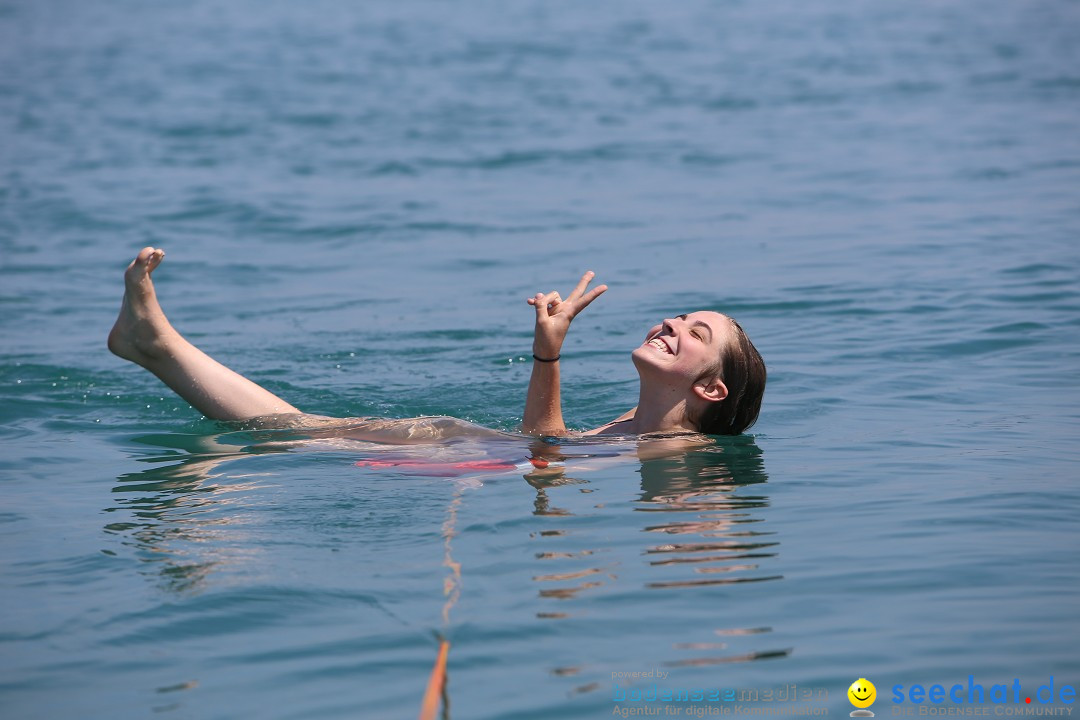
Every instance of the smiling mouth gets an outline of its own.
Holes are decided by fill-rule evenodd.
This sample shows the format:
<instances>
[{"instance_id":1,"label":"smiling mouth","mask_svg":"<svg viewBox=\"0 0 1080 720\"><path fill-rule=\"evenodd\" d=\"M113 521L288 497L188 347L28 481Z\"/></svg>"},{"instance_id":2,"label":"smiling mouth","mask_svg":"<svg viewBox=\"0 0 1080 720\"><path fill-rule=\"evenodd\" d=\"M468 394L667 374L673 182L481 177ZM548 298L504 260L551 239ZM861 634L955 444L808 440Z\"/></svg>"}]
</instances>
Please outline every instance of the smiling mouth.
<instances>
[{"instance_id":1,"label":"smiling mouth","mask_svg":"<svg viewBox=\"0 0 1080 720\"><path fill-rule=\"evenodd\" d=\"M869 692L865 697L860 697L858 694L853 692L853 696L857 699L861 701L865 700L870 697L870 696Z\"/></svg>"},{"instance_id":2,"label":"smiling mouth","mask_svg":"<svg viewBox=\"0 0 1080 720\"><path fill-rule=\"evenodd\" d=\"M646 343L648 345L666 354L672 355L674 354L665 342L658 337L656 337Z\"/></svg>"}]
</instances>

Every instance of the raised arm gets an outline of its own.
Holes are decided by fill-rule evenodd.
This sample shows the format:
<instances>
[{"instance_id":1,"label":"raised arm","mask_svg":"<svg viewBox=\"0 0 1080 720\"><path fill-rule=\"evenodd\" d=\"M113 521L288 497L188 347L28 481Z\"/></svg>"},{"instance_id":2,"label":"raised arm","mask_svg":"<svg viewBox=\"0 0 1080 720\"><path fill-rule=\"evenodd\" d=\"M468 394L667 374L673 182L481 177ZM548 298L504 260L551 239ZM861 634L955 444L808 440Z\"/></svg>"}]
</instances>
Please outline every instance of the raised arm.
<instances>
[{"instance_id":1,"label":"raised arm","mask_svg":"<svg viewBox=\"0 0 1080 720\"><path fill-rule=\"evenodd\" d=\"M590 271L585 273L571 295L563 301L557 291L546 294L538 293L526 301L536 309L536 319L533 346L534 362L525 407L522 428L524 432L543 435L561 435L567 433L562 414L561 406L559 358L565 336L574 317L608 288L605 284L585 292L595 273Z\"/></svg>"}]
</instances>

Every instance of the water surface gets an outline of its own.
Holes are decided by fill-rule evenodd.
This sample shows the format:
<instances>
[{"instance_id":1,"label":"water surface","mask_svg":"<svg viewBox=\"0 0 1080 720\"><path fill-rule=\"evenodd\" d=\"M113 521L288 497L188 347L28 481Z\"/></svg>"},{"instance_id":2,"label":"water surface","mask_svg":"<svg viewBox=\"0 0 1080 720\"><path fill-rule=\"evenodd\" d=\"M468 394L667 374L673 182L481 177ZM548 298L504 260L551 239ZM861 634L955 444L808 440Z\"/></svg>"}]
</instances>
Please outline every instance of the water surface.
<instances>
[{"instance_id":1,"label":"water surface","mask_svg":"<svg viewBox=\"0 0 1080 720\"><path fill-rule=\"evenodd\" d=\"M827 687L831 714L847 712L846 686L864 676L883 689L899 683L1077 682L1077 488L1080 178L1078 5L1064 0L1011 3L640 3L230 2L77 4L49 0L0 4L0 389L0 608L0 703L10 717L401 717L415 714L442 635L449 641L449 715L461 718L609 717L617 673L664 668L673 687ZM658 319L705 307L738 317L767 360L770 377L763 414L751 435L663 458L641 458L633 440L554 445L570 467L559 478L509 473L447 478L354 463L403 450L317 442L208 422L151 377L107 354L103 341L118 308L122 267L146 243L167 248L157 287L175 326L210 353L312 413L395 417L445 413L511 433L518 423L530 368L531 293L567 287L588 267L612 289L577 320L564 352L566 418L580 429L608 421L635 403L636 379L627 354ZM423 458L527 457L537 446L513 436L505 441L408 449Z\"/></svg>"}]
</instances>

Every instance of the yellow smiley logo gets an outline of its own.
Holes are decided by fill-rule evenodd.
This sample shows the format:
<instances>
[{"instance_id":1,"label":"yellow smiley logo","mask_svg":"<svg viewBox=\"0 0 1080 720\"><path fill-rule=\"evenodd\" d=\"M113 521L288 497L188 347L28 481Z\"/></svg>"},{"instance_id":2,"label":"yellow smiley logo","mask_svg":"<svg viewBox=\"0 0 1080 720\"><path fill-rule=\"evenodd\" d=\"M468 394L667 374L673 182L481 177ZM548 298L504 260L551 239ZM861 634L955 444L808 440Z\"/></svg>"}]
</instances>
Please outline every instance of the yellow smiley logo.
<instances>
[{"instance_id":1,"label":"yellow smiley logo","mask_svg":"<svg viewBox=\"0 0 1080 720\"><path fill-rule=\"evenodd\" d=\"M857 708L867 708L873 704L876 698L876 688L872 683L864 678L861 678L852 683L848 690L848 697L853 706Z\"/></svg>"}]
</instances>

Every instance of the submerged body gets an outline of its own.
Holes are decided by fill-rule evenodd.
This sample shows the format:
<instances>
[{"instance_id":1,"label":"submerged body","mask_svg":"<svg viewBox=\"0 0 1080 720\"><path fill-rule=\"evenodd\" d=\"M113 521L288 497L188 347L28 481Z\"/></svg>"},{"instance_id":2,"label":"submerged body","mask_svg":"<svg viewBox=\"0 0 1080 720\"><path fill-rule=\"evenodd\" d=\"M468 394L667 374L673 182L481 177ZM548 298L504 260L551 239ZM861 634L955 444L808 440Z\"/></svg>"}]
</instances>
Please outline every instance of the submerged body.
<instances>
[{"instance_id":1,"label":"submerged body","mask_svg":"<svg viewBox=\"0 0 1080 720\"><path fill-rule=\"evenodd\" d=\"M158 301L151 276L164 257L164 250L147 247L127 266L121 311L108 337L108 348L115 354L150 371L209 419L250 422L257 428L302 428L308 433L395 444L426 443L460 437L505 436L498 432L452 417L428 417L397 420L374 418L336 418L307 414L280 397L214 360L187 340L171 325ZM609 423L583 434L699 433L739 434L756 419L765 383L765 365L736 322L721 313L701 311L671 318L652 328L632 356L641 381L637 406ZM603 285L587 290L594 275L589 271L564 301L556 291L527 299L536 311L533 351L535 361L525 404L523 431L538 435L564 435L569 433L562 419L559 354L572 319L608 288Z\"/></svg>"}]
</instances>

